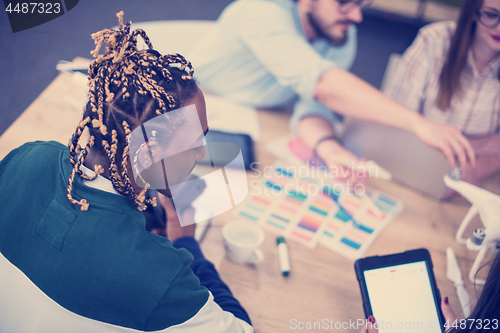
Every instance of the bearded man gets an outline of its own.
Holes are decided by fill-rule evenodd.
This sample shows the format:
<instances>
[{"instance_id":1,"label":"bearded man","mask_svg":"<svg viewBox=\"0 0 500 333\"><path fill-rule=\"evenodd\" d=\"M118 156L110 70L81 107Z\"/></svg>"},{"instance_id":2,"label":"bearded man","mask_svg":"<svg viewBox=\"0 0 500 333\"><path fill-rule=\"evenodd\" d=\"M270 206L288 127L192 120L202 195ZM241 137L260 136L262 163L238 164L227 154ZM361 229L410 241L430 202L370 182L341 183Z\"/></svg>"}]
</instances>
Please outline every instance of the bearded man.
<instances>
[{"instance_id":1,"label":"bearded man","mask_svg":"<svg viewBox=\"0 0 500 333\"><path fill-rule=\"evenodd\" d=\"M339 139L343 115L405 129L415 134L426 144L441 151L453 168L457 157L461 166L475 162L474 153L467 139L454 127L433 122L389 99L367 83L349 72L356 54L356 23L363 21L362 9L374 0L238 0L230 4L221 14L214 29L199 46L191 58L201 87L207 91L243 104L259 108L276 108L294 103L290 129L330 168L341 169L340 161L349 161L350 166L359 162L357 157L342 147ZM348 178L357 176L353 173L343 173Z\"/></svg>"}]
</instances>

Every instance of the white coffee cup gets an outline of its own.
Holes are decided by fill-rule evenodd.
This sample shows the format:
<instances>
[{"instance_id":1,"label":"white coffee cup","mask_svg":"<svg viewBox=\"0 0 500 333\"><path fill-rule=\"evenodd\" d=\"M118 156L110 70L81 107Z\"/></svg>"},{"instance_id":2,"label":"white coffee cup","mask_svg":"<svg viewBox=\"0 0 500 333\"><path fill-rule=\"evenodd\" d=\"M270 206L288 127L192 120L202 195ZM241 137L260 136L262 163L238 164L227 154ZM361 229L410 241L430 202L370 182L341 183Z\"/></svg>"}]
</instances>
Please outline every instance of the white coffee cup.
<instances>
[{"instance_id":1,"label":"white coffee cup","mask_svg":"<svg viewBox=\"0 0 500 333\"><path fill-rule=\"evenodd\" d=\"M248 221L235 220L226 223L222 229L223 241L227 257L234 262L242 264L245 263L250 263L254 264L263 261L264 257L264 253L259 248L263 242L265 237L263 230L255 223Z\"/></svg>"}]
</instances>

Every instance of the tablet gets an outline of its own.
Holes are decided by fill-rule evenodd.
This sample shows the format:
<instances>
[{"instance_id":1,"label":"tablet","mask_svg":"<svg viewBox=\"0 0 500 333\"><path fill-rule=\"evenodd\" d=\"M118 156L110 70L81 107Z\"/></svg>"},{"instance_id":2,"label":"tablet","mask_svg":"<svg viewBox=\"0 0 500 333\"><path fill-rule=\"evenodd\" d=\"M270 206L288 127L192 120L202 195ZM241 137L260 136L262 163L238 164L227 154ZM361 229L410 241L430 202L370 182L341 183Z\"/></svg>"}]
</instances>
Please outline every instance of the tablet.
<instances>
[{"instance_id":1,"label":"tablet","mask_svg":"<svg viewBox=\"0 0 500 333\"><path fill-rule=\"evenodd\" d=\"M433 266L429 252L425 249L417 249L401 253L384 256L377 256L358 259L355 263L355 268L362 295L364 311L367 319L372 314L375 318L378 325L379 333L388 332L420 332L443 333L444 318L441 311L441 298L438 290L433 272Z\"/></svg>"},{"instance_id":2,"label":"tablet","mask_svg":"<svg viewBox=\"0 0 500 333\"><path fill-rule=\"evenodd\" d=\"M204 158L198 162L200 164L211 165L223 167L229 165L233 167L242 168L244 167L247 170L252 170L252 165L255 161L252 138L246 134L240 134L223 132L212 130L210 130L205 137L206 143L210 146L206 148L206 153ZM239 165L238 160L235 160L240 151L243 159L243 165Z\"/></svg>"}]
</instances>

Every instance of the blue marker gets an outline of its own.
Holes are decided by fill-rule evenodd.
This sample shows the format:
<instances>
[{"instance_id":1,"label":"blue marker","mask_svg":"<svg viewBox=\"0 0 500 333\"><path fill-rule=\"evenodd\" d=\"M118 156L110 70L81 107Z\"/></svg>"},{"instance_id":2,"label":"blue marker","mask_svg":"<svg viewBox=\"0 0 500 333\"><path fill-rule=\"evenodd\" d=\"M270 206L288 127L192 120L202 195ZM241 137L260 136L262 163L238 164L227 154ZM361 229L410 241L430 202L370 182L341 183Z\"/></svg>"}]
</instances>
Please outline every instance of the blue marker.
<instances>
[{"instance_id":1,"label":"blue marker","mask_svg":"<svg viewBox=\"0 0 500 333\"><path fill-rule=\"evenodd\" d=\"M283 276L288 276L290 272L290 264L287 246L284 237L280 236L281 237L277 237L277 243L279 259L281 272L282 272Z\"/></svg>"}]
</instances>

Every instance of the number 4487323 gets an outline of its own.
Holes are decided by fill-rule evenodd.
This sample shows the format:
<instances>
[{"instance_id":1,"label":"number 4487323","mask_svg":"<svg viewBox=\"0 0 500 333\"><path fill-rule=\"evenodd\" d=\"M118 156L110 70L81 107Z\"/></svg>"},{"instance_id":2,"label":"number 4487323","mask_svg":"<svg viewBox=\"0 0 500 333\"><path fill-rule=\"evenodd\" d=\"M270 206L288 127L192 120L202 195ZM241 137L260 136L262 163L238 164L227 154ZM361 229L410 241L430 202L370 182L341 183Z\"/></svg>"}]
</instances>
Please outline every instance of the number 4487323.
<instances>
[{"instance_id":1,"label":"number 4487323","mask_svg":"<svg viewBox=\"0 0 500 333\"><path fill-rule=\"evenodd\" d=\"M7 4L6 10L8 13L31 14L35 13L42 14L56 14L60 13L61 9L61 4L56 2L57 3L17 3L13 6L12 2Z\"/></svg>"},{"instance_id":2,"label":"number 4487323","mask_svg":"<svg viewBox=\"0 0 500 333\"><path fill-rule=\"evenodd\" d=\"M499 327L499 319L472 319L470 318L468 319L455 320L452 324L448 319L445 324L444 327L448 330L452 328L457 329L473 329L473 328L486 330L488 329L497 330Z\"/></svg>"}]
</instances>

